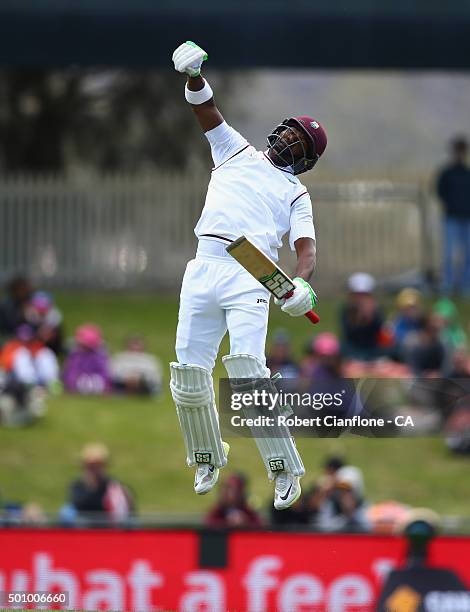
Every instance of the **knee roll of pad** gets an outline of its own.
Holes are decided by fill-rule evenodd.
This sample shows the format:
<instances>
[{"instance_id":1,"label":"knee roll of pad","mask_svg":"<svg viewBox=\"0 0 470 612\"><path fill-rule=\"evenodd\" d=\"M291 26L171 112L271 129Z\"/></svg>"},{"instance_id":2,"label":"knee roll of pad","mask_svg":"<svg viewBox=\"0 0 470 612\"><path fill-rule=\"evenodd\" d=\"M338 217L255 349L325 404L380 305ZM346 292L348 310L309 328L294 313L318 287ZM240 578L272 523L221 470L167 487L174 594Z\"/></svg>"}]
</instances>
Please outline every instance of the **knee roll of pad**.
<instances>
[{"instance_id":1,"label":"knee roll of pad","mask_svg":"<svg viewBox=\"0 0 470 612\"><path fill-rule=\"evenodd\" d=\"M185 443L187 455L187 464L191 466L201 463L208 463L220 468L226 465L227 459L223 448L214 396L213 382L210 372L203 367L189 364L184 365L173 362L170 365L171 378L170 383L171 394L176 405L179 420Z\"/></svg>"}]
</instances>

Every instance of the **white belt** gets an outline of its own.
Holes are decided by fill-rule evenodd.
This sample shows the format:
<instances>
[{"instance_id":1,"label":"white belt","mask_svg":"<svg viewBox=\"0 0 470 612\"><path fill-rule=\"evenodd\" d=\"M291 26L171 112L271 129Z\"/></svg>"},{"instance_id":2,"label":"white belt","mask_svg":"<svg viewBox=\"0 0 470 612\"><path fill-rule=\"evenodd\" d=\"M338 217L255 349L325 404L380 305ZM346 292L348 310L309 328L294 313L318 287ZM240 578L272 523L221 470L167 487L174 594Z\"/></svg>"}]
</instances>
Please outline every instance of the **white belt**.
<instances>
[{"instance_id":1,"label":"white belt","mask_svg":"<svg viewBox=\"0 0 470 612\"><path fill-rule=\"evenodd\" d=\"M199 238L196 256L196 258L205 259L217 259L229 262L238 263L226 250L226 247L230 244L229 242L225 243L219 240L210 238Z\"/></svg>"}]
</instances>

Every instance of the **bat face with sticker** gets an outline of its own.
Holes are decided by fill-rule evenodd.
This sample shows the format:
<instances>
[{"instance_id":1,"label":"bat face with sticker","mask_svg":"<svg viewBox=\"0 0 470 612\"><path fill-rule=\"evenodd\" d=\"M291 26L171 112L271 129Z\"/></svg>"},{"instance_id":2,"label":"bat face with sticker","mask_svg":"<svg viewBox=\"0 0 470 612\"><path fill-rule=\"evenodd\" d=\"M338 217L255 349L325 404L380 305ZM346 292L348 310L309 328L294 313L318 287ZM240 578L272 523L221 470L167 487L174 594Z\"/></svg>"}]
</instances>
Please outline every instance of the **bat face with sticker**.
<instances>
[{"instance_id":1,"label":"bat face with sticker","mask_svg":"<svg viewBox=\"0 0 470 612\"><path fill-rule=\"evenodd\" d=\"M242 236L226 247L227 252L233 257L276 298L279 300L287 299L291 297L296 287L293 280L274 262L244 236ZM319 322L319 317L312 309L304 314L311 322L315 324Z\"/></svg>"}]
</instances>

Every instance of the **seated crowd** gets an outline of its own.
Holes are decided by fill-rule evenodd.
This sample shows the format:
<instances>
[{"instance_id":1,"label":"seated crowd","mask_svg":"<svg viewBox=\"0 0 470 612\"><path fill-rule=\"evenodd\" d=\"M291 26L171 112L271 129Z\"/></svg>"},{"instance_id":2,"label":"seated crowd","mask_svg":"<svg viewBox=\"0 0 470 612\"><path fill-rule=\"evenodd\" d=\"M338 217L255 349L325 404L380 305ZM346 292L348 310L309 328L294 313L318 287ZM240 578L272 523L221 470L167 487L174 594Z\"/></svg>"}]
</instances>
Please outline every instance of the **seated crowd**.
<instances>
[{"instance_id":1,"label":"seated crowd","mask_svg":"<svg viewBox=\"0 0 470 612\"><path fill-rule=\"evenodd\" d=\"M304 483L304 491L299 499L291 508L281 511L274 509L271 499L265 504L256 498L251 499L247 477L241 473L226 473L214 496L216 500L203 519L203 526L216 529L243 528L302 529L322 532L377 533L394 533L412 509L394 500L371 504L367 500L362 472L358 467L347 464L341 456L331 456L324 461L322 472L316 480ZM119 525L138 526L142 523L137 511L136 496L132 488L110 472L111 454L107 446L100 442L85 444L79 455L80 474L69 483L64 503L55 516L48 517L37 503L20 504L0 498L0 525L23 524L46 525L50 519L66 527Z\"/></svg>"},{"instance_id":2,"label":"seated crowd","mask_svg":"<svg viewBox=\"0 0 470 612\"><path fill-rule=\"evenodd\" d=\"M0 424L13 425L26 424L45 413L45 398L50 394L59 394L64 389L69 393L90 394L119 393L126 394L156 395L160 392L162 383L162 372L159 360L145 350L145 341L139 336L128 337L122 351L109 356L100 327L92 323L84 323L76 329L73 339L67 342L64 338L63 317L50 294L34 288L28 278L17 276L8 283L5 296L0 303Z\"/></svg>"},{"instance_id":3,"label":"seated crowd","mask_svg":"<svg viewBox=\"0 0 470 612\"><path fill-rule=\"evenodd\" d=\"M250 503L246 477L242 474L228 474L220 486L218 500L206 515L204 522L207 527L216 528L254 528L259 527L284 528L292 527L323 532L358 532L393 533L409 513L410 508L396 501L388 501L377 504L368 503L365 494L365 487L362 472L358 467L346 464L341 457L331 456L325 461L322 473L318 479L305 488L299 500L289 509L280 511L275 509L270 502L266 508L257 508Z\"/></svg>"},{"instance_id":4,"label":"seated crowd","mask_svg":"<svg viewBox=\"0 0 470 612\"><path fill-rule=\"evenodd\" d=\"M470 449L470 356L466 331L460 323L456 306L449 298L443 297L428 305L420 292L413 288L405 288L398 293L390 315L386 317L375 293L375 281L371 275L357 272L348 279L348 291L338 313L339 335L322 331L316 334L306 343L301 359L294 358L290 338L285 330L274 331L267 358L267 364L272 373L280 373L283 379L297 379L295 383L286 383L304 391L337 381L347 379L379 380L384 379L413 379L417 384L401 386L403 404L410 403L434 418L425 421L435 429L440 427L445 433L448 446L455 452L468 454Z\"/></svg>"}]
</instances>

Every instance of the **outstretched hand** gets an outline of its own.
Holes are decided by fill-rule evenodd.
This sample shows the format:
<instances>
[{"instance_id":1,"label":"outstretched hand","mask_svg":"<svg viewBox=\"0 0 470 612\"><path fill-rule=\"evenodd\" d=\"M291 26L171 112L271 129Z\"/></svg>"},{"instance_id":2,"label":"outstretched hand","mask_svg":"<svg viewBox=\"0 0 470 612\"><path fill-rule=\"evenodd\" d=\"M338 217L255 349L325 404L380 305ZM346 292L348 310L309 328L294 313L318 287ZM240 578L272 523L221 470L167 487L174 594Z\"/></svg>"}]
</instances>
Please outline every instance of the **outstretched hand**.
<instances>
[{"instance_id":1,"label":"outstretched hand","mask_svg":"<svg viewBox=\"0 0 470 612\"><path fill-rule=\"evenodd\" d=\"M202 63L208 58L208 54L200 47L195 43L191 41L187 41L181 44L174 52L172 58L174 64L175 70L181 73L185 73L192 78L200 75Z\"/></svg>"}]
</instances>

